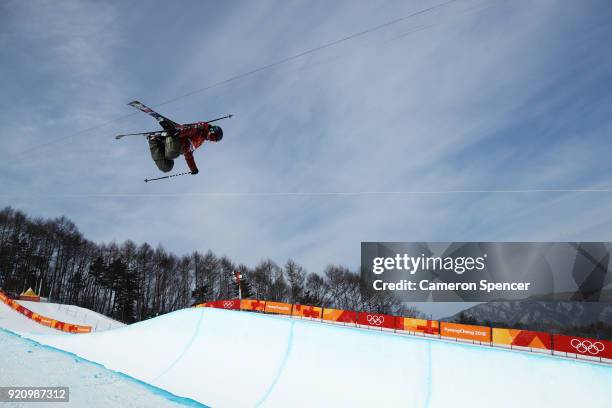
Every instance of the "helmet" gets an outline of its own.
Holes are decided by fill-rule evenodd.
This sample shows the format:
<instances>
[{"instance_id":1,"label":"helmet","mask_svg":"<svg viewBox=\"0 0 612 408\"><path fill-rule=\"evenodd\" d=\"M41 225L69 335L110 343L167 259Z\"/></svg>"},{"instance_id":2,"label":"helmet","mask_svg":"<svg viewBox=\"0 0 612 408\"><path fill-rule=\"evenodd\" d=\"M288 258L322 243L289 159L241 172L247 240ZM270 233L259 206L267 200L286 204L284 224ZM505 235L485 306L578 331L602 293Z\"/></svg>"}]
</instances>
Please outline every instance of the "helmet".
<instances>
[{"instance_id":1,"label":"helmet","mask_svg":"<svg viewBox=\"0 0 612 408\"><path fill-rule=\"evenodd\" d=\"M223 132L220 126L212 125L209 128L209 132L215 135L215 141L217 142L223 139Z\"/></svg>"}]
</instances>

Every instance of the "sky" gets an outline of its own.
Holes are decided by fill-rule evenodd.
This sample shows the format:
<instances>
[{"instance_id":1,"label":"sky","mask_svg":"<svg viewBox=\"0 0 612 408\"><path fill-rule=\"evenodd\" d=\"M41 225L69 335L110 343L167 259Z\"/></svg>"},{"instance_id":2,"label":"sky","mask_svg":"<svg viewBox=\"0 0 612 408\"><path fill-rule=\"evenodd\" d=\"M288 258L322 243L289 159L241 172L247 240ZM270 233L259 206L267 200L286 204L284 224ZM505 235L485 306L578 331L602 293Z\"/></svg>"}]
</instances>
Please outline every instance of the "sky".
<instances>
[{"instance_id":1,"label":"sky","mask_svg":"<svg viewBox=\"0 0 612 408\"><path fill-rule=\"evenodd\" d=\"M575 1L438 0L400 1L181 1L8 1L0 2L0 205L20 209L33 217L69 217L90 240L160 244L179 255L209 250L250 266L269 258L282 265L290 257L311 272L321 273L329 263L358 269L361 241L612 241L612 191L537 191L533 190L611 190L612 62L608 39L612 38L612 4L604 0ZM115 140L115 134L159 129L154 119L126 105L136 98L177 122L188 123L234 113L234 118L218 123L225 129L223 142L204 144L194 155L201 173L148 183L143 179L161 176L150 157L146 141L138 137ZM184 159L178 158L174 171L188 171ZM297 58L290 57L333 43Z\"/></svg>"}]
</instances>

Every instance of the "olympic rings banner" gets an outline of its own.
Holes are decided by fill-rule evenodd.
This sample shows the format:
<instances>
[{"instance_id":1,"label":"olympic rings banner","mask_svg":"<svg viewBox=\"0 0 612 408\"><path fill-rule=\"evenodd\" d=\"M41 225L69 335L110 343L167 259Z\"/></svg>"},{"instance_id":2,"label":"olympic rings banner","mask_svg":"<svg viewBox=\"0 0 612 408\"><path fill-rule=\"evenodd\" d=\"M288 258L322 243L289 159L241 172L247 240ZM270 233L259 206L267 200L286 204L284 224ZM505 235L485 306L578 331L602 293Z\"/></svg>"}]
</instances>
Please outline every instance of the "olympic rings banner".
<instances>
[{"instance_id":1,"label":"olympic rings banner","mask_svg":"<svg viewBox=\"0 0 612 408\"><path fill-rule=\"evenodd\" d=\"M217 304L216 308L220 308L234 310L240 310L241 305L241 301L237 299L233 299L235 300L220 300L216 302Z\"/></svg>"},{"instance_id":2,"label":"olympic rings banner","mask_svg":"<svg viewBox=\"0 0 612 408\"><path fill-rule=\"evenodd\" d=\"M220 300L208 302L196 305L196 307L209 307L223 309L236 310L240 310L241 303L240 300L235 299L233 300Z\"/></svg>"},{"instance_id":3,"label":"olympic rings banner","mask_svg":"<svg viewBox=\"0 0 612 408\"><path fill-rule=\"evenodd\" d=\"M240 309L243 310L255 311L264 312L265 310L265 301L261 301L252 299L243 299L240 303Z\"/></svg>"},{"instance_id":4,"label":"olympic rings banner","mask_svg":"<svg viewBox=\"0 0 612 408\"><path fill-rule=\"evenodd\" d=\"M269 302L267 301L265 305L265 312L268 313L272 313L286 315L291 315L292 311L292 304L285 303L279 302Z\"/></svg>"},{"instance_id":5,"label":"olympic rings banner","mask_svg":"<svg viewBox=\"0 0 612 408\"><path fill-rule=\"evenodd\" d=\"M492 335L493 343L506 345L526 347L551 350L552 346L552 336L548 333L523 330L499 328L493 328Z\"/></svg>"},{"instance_id":6,"label":"olympic rings banner","mask_svg":"<svg viewBox=\"0 0 612 408\"><path fill-rule=\"evenodd\" d=\"M600 357L610 359L612 359L612 341L600 340L579 337L560 335L554 335L553 338L554 350L558 351L595 357Z\"/></svg>"},{"instance_id":7,"label":"olympic rings banner","mask_svg":"<svg viewBox=\"0 0 612 408\"><path fill-rule=\"evenodd\" d=\"M298 316L306 318L320 319L322 315L322 309L321 307L301 305L296 303L293 308L293 316Z\"/></svg>"},{"instance_id":8,"label":"olympic rings banner","mask_svg":"<svg viewBox=\"0 0 612 408\"><path fill-rule=\"evenodd\" d=\"M395 329L396 326L395 321L395 316L382 314L359 312L357 319L357 324L390 329Z\"/></svg>"},{"instance_id":9,"label":"olympic rings banner","mask_svg":"<svg viewBox=\"0 0 612 408\"><path fill-rule=\"evenodd\" d=\"M0 300L8 306L27 317L42 325L66 332L75 333L87 333L91 332L91 326L83 326L75 324L66 323L43 316L33 312L17 302L11 299L0 290Z\"/></svg>"},{"instance_id":10,"label":"olympic rings banner","mask_svg":"<svg viewBox=\"0 0 612 408\"><path fill-rule=\"evenodd\" d=\"M420 333L436 335L439 334L439 325L438 321L419 319L403 317L396 317L396 328L399 330Z\"/></svg>"},{"instance_id":11,"label":"olympic rings banner","mask_svg":"<svg viewBox=\"0 0 612 408\"><path fill-rule=\"evenodd\" d=\"M332 309L324 308L322 318L324 320L337 322L350 323L356 323L357 319L357 312L353 311L349 311L336 309Z\"/></svg>"},{"instance_id":12,"label":"olympic rings banner","mask_svg":"<svg viewBox=\"0 0 612 408\"><path fill-rule=\"evenodd\" d=\"M440 322L441 326L440 331L441 336L484 342L491 342L491 328L483 326L464 325L444 322Z\"/></svg>"}]
</instances>

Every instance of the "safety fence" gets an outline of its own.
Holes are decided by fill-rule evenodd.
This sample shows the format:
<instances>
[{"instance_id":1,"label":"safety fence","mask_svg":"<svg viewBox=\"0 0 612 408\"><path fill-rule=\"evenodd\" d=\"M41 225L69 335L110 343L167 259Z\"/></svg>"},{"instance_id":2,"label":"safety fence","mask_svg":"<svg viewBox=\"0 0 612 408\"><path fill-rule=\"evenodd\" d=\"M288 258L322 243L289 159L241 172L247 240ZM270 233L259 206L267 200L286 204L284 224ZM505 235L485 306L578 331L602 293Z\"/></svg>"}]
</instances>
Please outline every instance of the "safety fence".
<instances>
[{"instance_id":1,"label":"safety fence","mask_svg":"<svg viewBox=\"0 0 612 408\"><path fill-rule=\"evenodd\" d=\"M233 310L240 310L282 315L296 318L314 320L326 323L339 324L404 334L416 335L489 346L535 352L612 364L612 341L553 334L519 329L495 328L397 316L373 313L351 311L296 304L249 299L236 300L220 300L199 304L194 307L208 307Z\"/></svg>"},{"instance_id":2,"label":"safety fence","mask_svg":"<svg viewBox=\"0 0 612 408\"><path fill-rule=\"evenodd\" d=\"M73 333L87 333L91 332L91 326L83 326L60 321L35 313L7 296L4 292L0 291L0 300L8 306L25 316L42 325L66 332Z\"/></svg>"}]
</instances>

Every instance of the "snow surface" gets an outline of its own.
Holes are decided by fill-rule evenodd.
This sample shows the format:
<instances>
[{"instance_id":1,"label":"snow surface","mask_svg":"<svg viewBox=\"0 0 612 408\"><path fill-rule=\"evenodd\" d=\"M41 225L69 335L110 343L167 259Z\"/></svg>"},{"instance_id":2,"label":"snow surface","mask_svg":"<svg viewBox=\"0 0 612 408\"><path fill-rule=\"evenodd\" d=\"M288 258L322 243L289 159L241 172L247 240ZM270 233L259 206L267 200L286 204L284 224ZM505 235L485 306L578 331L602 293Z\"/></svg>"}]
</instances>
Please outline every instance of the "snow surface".
<instances>
[{"instance_id":1,"label":"snow surface","mask_svg":"<svg viewBox=\"0 0 612 408\"><path fill-rule=\"evenodd\" d=\"M115 330L79 335L28 334L31 339L75 354L175 394L215 407L251 407L324 406L491 407L544 406L565 407L587 406L591 408L612 406L612 367L586 362L427 339L252 313L203 308L183 310Z\"/></svg>"},{"instance_id":2,"label":"snow surface","mask_svg":"<svg viewBox=\"0 0 612 408\"><path fill-rule=\"evenodd\" d=\"M93 408L114 407L160 407L203 406L195 402L180 398L118 373L108 370L101 366L81 359L73 355L52 349L4 330L0 329L0 349L2 356L0 367L0 385L19 387L33 386L56 387L69 387L69 402L25 403L0 403L1 407L89 407Z\"/></svg>"},{"instance_id":3,"label":"snow surface","mask_svg":"<svg viewBox=\"0 0 612 408\"><path fill-rule=\"evenodd\" d=\"M63 322L87 326L91 326L93 331L108 330L125 326L125 324L112 319L106 316L88 309L77 306L44 302L18 301L18 303L38 314L58 320ZM53 332L58 332L54 328Z\"/></svg>"}]
</instances>

